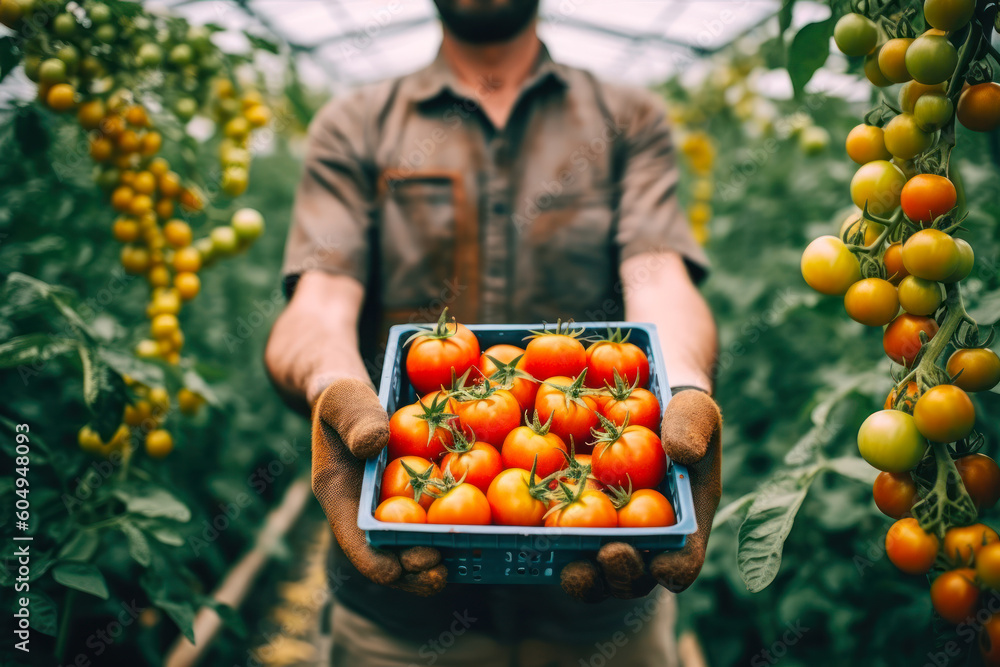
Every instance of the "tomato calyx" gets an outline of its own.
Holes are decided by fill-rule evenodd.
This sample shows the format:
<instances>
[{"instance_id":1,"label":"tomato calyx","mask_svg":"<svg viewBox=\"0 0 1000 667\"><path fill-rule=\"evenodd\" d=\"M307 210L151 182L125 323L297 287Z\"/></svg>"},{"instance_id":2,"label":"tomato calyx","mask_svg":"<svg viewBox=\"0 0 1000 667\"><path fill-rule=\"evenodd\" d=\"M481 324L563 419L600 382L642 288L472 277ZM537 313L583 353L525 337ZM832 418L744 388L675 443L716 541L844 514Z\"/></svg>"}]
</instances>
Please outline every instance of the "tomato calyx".
<instances>
[{"instance_id":1,"label":"tomato calyx","mask_svg":"<svg viewBox=\"0 0 1000 667\"><path fill-rule=\"evenodd\" d=\"M575 321L571 318L565 322L560 319L557 320L554 330L549 330L547 323L543 322L543 330L539 331L529 330L531 335L524 337L523 340L529 340L545 336L553 336L558 335L565 336L576 339L580 337L584 330L583 328L575 330L570 329Z\"/></svg>"},{"instance_id":2,"label":"tomato calyx","mask_svg":"<svg viewBox=\"0 0 1000 667\"><path fill-rule=\"evenodd\" d=\"M602 443L610 444L619 440L629 424L629 414L627 413L621 425L618 425L600 413L596 413L601 424L601 428L594 428L591 432L593 437L594 451L597 452L597 446ZM600 454L602 454L608 451L605 447Z\"/></svg>"},{"instance_id":3,"label":"tomato calyx","mask_svg":"<svg viewBox=\"0 0 1000 667\"><path fill-rule=\"evenodd\" d=\"M460 478L456 479L450 469L442 471L443 476L430 485L433 488L423 491L433 498L438 499L446 495L457 487L464 483L468 473L467 469Z\"/></svg>"},{"instance_id":4,"label":"tomato calyx","mask_svg":"<svg viewBox=\"0 0 1000 667\"><path fill-rule=\"evenodd\" d=\"M436 325L418 326L419 331L413 334L403 342L404 347L409 344L418 339L422 339L444 340L455 336L458 332L458 326L457 319L453 317L449 320L447 316L449 308L445 307L442 311Z\"/></svg>"},{"instance_id":5,"label":"tomato calyx","mask_svg":"<svg viewBox=\"0 0 1000 667\"><path fill-rule=\"evenodd\" d=\"M517 365L522 359L524 355L522 354L514 358L510 362L505 363L490 355L484 355L497 368L486 380L491 381L501 386L501 388L510 389L516 379L523 379L531 381L538 381L532 375L517 367Z\"/></svg>"},{"instance_id":6,"label":"tomato calyx","mask_svg":"<svg viewBox=\"0 0 1000 667\"><path fill-rule=\"evenodd\" d=\"M546 381L542 383L557 390L564 395L565 404L568 408L570 401L590 410L590 406L586 405L582 398L585 395L591 395L595 393L600 393L600 390L595 390L585 387L584 384L587 369L583 369L570 385L561 385Z\"/></svg>"},{"instance_id":7,"label":"tomato calyx","mask_svg":"<svg viewBox=\"0 0 1000 667\"><path fill-rule=\"evenodd\" d=\"M630 476L626 475L628 479L629 483L627 491L623 486L616 486L612 485L605 487L616 510L626 506L631 501L633 489Z\"/></svg>"},{"instance_id":8,"label":"tomato calyx","mask_svg":"<svg viewBox=\"0 0 1000 667\"><path fill-rule=\"evenodd\" d=\"M546 488L551 490L556 488L558 483L568 481L575 485L578 485L585 482L589 479L595 479L592 474L592 466L588 464L583 464L575 458L575 448L571 437L570 448L569 452L561 451L566 461L567 467L554 472L540 482Z\"/></svg>"},{"instance_id":9,"label":"tomato calyx","mask_svg":"<svg viewBox=\"0 0 1000 667\"><path fill-rule=\"evenodd\" d=\"M468 372L460 378L453 380L453 387L449 394L451 398L461 403L480 400L485 400L489 398L498 391L505 388L487 378L481 383L468 386L464 385Z\"/></svg>"},{"instance_id":10,"label":"tomato calyx","mask_svg":"<svg viewBox=\"0 0 1000 667\"><path fill-rule=\"evenodd\" d=\"M430 464L424 472L418 472L410 467L405 461L400 460L401 465L408 476L410 481L410 485L414 491L414 500L419 503L424 494L437 498L432 489L439 486L440 480L431 476L435 470L435 466Z\"/></svg>"},{"instance_id":11,"label":"tomato calyx","mask_svg":"<svg viewBox=\"0 0 1000 667\"><path fill-rule=\"evenodd\" d=\"M578 484L575 490L561 479L558 483L558 488L548 494L549 500L555 501L553 504L543 516L543 519L553 514L560 512L573 503L578 502L586 490L586 484Z\"/></svg>"},{"instance_id":12,"label":"tomato calyx","mask_svg":"<svg viewBox=\"0 0 1000 667\"><path fill-rule=\"evenodd\" d=\"M428 426L428 437L427 442L429 445L438 428L443 428L450 431L450 426L453 420L457 419L457 415L446 411L448 404L448 398L439 395L434 397L430 405L425 404L422 398L418 398L417 402L420 406L422 410L422 414L416 415L416 418L426 421Z\"/></svg>"},{"instance_id":13,"label":"tomato calyx","mask_svg":"<svg viewBox=\"0 0 1000 667\"><path fill-rule=\"evenodd\" d=\"M613 400L620 402L626 401L638 387L640 378L638 373L634 382L630 384L618 373L617 369L613 369L614 383L614 387L610 383L606 383L606 387Z\"/></svg>"},{"instance_id":14,"label":"tomato calyx","mask_svg":"<svg viewBox=\"0 0 1000 667\"><path fill-rule=\"evenodd\" d=\"M540 422L538 411L535 410L532 417L529 420L527 411L525 414L525 425L535 434L539 436L544 436L548 434L553 420L553 414L550 414L546 422Z\"/></svg>"},{"instance_id":15,"label":"tomato calyx","mask_svg":"<svg viewBox=\"0 0 1000 667\"><path fill-rule=\"evenodd\" d=\"M477 441L474 431L470 428L457 428L453 423L446 426L447 430L452 434L452 444L445 444L446 451L456 454L464 454L470 452Z\"/></svg>"},{"instance_id":16,"label":"tomato calyx","mask_svg":"<svg viewBox=\"0 0 1000 667\"><path fill-rule=\"evenodd\" d=\"M601 343L622 344L627 343L632 331L630 330L623 335L620 327L616 329L612 329L608 327L606 335L602 337L599 335L592 337L582 339L595 345Z\"/></svg>"}]
</instances>

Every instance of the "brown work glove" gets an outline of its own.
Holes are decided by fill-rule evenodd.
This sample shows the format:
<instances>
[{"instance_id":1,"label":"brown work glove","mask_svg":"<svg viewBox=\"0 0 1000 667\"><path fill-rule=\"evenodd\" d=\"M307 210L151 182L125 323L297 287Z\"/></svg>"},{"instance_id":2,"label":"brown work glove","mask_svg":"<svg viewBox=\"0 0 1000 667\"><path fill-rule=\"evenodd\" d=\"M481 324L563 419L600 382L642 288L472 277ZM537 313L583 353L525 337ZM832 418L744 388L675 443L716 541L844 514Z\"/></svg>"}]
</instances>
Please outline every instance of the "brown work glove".
<instances>
[{"instance_id":1,"label":"brown work glove","mask_svg":"<svg viewBox=\"0 0 1000 667\"><path fill-rule=\"evenodd\" d=\"M418 546L395 552L371 548L357 522L365 459L376 455L387 445L389 434L388 417L371 387L358 379L343 378L334 381L322 393L313 408L312 451L312 488L327 517L337 541L348 558L361 574L375 582L422 596L434 595L444 589L447 573L439 551L430 547Z\"/></svg>"},{"instance_id":2,"label":"brown work glove","mask_svg":"<svg viewBox=\"0 0 1000 667\"><path fill-rule=\"evenodd\" d=\"M564 567L561 573L562 587L569 595L588 602L596 602L611 596L625 599L646 596L657 583L674 592L681 592L692 584L702 568L713 520L721 495L721 443L722 421L718 406L710 396L698 390L683 390L672 397L666 408L661 429L661 439L666 455L674 461L688 467L698 528L696 533L690 535L682 549L644 557L631 545L620 542L607 543L597 552L596 561L576 561Z\"/></svg>"}]
</instances>

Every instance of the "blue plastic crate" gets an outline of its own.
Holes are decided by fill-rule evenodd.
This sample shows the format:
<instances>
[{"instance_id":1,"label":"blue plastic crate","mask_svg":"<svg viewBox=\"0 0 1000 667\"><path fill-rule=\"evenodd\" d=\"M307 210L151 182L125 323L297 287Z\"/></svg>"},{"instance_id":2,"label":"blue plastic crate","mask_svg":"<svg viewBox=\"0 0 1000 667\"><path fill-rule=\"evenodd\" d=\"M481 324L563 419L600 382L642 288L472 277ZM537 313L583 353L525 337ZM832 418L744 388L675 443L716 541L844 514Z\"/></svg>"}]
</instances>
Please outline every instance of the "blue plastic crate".
<instances>
[{"instance_id":1,"label":"blue plastic crate","mask_svg":"<svg viewBox=\"0 0 1000 667\"><path fill-rule=\"evenodd\" d=\"M368 460L364 474L358 521L370 544L380 547L426 545L441 549L451 582L467 583L548 584L557 583L562 566L596 552L605 543L616 541L627 542L642 550L662 551L679 549L697 528L689 477L684 466L672 462L660 490L671 501L678 519L674 526L653 528L565 528L412 524L380 522L372 515L377 506L382 474L387 462L387 453L384 449L380 455ZM390 415L399 407L415 402L416 395L406 376L404 341L419 329L414 325L397 325L390 328L379 394L380 401ZM589 322L575 324L574 329L584 328L586 336L606 333L608 326L630 332L629 341L643 349L650 361L649 389L657 396L663 409L671 396L655 325L630 322ZM482 350L501 342L524 346L523 339L533 330L542 330L543 324L519 325L469 325L479 339Z\"/></svg>"}]
</instances>

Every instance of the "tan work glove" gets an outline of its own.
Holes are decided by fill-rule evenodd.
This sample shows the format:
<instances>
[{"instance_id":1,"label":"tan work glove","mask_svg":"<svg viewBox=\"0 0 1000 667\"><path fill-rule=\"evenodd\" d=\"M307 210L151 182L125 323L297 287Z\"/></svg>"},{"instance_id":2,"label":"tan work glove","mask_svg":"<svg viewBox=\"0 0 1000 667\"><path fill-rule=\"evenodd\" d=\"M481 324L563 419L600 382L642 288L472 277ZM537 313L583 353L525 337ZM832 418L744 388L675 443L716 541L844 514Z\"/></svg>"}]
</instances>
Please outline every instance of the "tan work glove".
<instances>
[{"instance_id":1,"label":"tan work glove","mask_svg":"<svg viewBox=\"0 0 1000 667\"><path fill-rule=\"evenodd\" d=\"M312 446L312 489L324 510L337 541L348 558L362 575L379 584L393 587L421 596L435 595L445 587L447 573L439 551L430 547L418 546L395 552L371 548L357 522L365 459L376 455L387 445L389 434L388 417L371 387L358 379L342 378L335 381L325 389L313 407Z\"/></svg>"},{"instance_id":2,"label":"tan work glove","mask_svg":"<svg viewBox=\"0 0 1000 667\"><path fill-rule=\"evenodd\" d=\"M696 533L690 535L682 549L658 554L646 560L632 545L620 542L607 543L597 552L596 561L576 561L565 566L561 573L561 586L569 595L588 602L597 602L610 596L618 598L632 598L646 596L657 583L674 592L681 592L693 583L702 568L713 520L721 495L721 442L722 422L720 410L714 400L705 393L694 389L681 391L672 397L666 408L661 427L661 439L666 455L674 461L688 467L698 528Z\"/></svg>"}]
</instances>

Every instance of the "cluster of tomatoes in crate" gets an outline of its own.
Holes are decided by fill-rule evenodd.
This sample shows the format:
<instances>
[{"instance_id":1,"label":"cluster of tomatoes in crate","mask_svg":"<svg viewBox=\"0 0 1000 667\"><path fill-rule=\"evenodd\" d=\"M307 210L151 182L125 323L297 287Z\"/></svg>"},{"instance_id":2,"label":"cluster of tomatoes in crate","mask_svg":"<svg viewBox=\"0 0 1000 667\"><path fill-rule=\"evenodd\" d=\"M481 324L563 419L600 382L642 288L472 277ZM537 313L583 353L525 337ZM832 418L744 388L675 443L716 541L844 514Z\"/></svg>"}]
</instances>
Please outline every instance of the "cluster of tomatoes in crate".
<instances>
[{"instance_id":1,"label":"cluster of tomatoes in crate","mask_svg":"<svg viewBox=\"0 0 1000 667\"><path fill-rule=\"evenodd\" d=\"M406 371L418 400L395 411L389 422L388 464L384 470L375 518L379 521L442 524L571 527L662 527L677 523L671 502L657 490L667 474L667 461L658 435L661 412L659 400L648 388L649 361L644 351L614 330L585 347L580 331L567 322L532 334L524 348L508 344L494 345L482 351L476 335L462 324L447 320L446 311L432 330L416 334L407 342Z\"/></svg>"}]
</instances>

